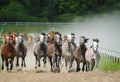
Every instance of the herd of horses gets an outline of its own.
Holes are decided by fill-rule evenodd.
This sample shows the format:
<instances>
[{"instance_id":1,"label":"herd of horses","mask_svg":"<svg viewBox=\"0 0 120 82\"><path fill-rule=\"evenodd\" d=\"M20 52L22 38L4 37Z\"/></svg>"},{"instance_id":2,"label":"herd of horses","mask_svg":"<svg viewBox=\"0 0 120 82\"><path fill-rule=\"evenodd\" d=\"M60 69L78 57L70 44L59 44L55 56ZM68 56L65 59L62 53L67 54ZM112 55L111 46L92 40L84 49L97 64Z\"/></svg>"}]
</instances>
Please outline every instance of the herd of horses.
<instances>
[{"instance_id":1,"label":"herd of horses","mask_svg":"<svg viewBox=\"0 0 120 82\"><path fill-rule=\"evenodd\" d=\"M49 60L51 68L50 66L50 68L52 72L60 72L60 65L62 65L64 61L65 63L66 70L70 71L72 67L73 63L73 61L76 61L76 72L81 71L92 71L95 66L97 71L98 67L98 63L100 59L100 55L98 49L98 47L99 39L93 39L93 42L90 48L87 48L85 44L87 43L89 39L84 36L81 36L79 39L79 44L78 46L75 42L75 38L76 38L74 33L69 33L63 36L62 35L60 32L56 32L52 31L51 32L47 34L43 32L35 35L34 37L32 36L28 36L25 34L16 33L12 33L4 34L2 46L1 44L1 50L2 66L2 70L4 70L4 66L6 66L8 72L13 70L13 63L16 58L16 67L20 66L19 65L19 60L20 56L22 58L21 67L26 67L26 63L25 61L29 46L32 46L33 48L33 54L35 57L35 68L40 67L41 65L41 58L43 58L44 67L46 67L47 57ZM82 63L82 68L80 68L80 63ZM33 45L31 43L32 41Z\"/></svg>"}]
</instances>

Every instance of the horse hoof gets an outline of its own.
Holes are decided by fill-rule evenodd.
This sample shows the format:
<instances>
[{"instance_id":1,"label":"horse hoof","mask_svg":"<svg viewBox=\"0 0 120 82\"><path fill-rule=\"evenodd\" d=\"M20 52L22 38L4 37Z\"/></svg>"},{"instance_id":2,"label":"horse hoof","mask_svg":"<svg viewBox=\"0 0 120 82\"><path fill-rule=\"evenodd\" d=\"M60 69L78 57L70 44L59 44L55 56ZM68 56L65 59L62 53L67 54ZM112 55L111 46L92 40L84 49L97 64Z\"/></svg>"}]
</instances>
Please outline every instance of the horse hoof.
<instances>
[{"instance_id":1,"label":"horse hoof","mask_svg":"<svg viewBox=\"0 0 120 82\"><path fill-rule=\"evenodd\" d=\"M37 69L37 66L35 66L35 69Z\"/></svg>"}]
</instances>

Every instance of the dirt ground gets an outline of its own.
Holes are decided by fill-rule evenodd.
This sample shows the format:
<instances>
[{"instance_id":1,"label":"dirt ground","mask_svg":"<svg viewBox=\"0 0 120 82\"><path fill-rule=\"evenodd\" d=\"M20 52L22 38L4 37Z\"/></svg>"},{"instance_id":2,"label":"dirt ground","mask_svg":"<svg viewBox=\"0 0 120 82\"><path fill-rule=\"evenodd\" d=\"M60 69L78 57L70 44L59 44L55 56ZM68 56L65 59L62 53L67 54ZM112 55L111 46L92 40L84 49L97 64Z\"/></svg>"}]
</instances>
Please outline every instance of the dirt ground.
<instances>
[{"instance_id":1,"label":"dirt ground","mask_svg":"<svg viewBox=\"0 0 120 82\"><path fill-rule=\"evenodd\" d=\"M39 72L39 73L34 70L27 70L25 71L14 72L10 73L6 72L1 72L0 75L0 82L120 82L120 72L94 72L96 71L92 72L79 72L75 73L77 72L67 73L63 72L59 73L45 72L43 71Z\"/></svg>"},{"instance_id":2,"label":"dirt ground","mask_svg":"<svg viewBox=\"0 0 120 82\"><path fill-rule=\"evenodd\" d=\"M31 49L30 52L28 52L26 59L26 63L27 67L22 69L20 68L15 68L15 64L14 67L13 72L9 73L5 71L1 71L0 74L0 82L120 82L120 71L116 72L100 72L102 71L95 72L97 71L89 72L72 72L70 73L66 72L65 66L61 67L61 71L60 73L56 73L50 72L50 66L49 62L47 63L46 68L43 67L42 60L41 63L41 68L36 69L34 68L35 66L35 58ZM75 64L74 64L72 69L75 69Z\"/></svg>"}]
</instances>

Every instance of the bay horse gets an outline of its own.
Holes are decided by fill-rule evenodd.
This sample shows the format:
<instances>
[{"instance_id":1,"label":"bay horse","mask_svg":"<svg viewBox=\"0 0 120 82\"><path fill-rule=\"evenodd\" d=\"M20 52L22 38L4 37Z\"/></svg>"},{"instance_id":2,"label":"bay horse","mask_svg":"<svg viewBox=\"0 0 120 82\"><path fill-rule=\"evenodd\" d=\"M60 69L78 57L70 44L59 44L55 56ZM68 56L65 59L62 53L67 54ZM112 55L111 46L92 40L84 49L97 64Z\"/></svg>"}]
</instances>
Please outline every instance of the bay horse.
<instances>
[{"instance_id":1,"label":"bay horse","mask_svg":"<svg viewBox=\"0 0 120 82\"><path fill-rule=\"evenodd\" d=\"M20 35L19 33L18 37L15 38L17 38L16 41L17 39L15 47L16 53L16 60L17 58L16 63L16 67L20 66L19 65L19 59L21 56L22 60L21 67L24 67L22 66L26 67L25 58L27 54L27 49L24 43L23 35Z\"/></svg>"},{"instance_id":2,"label":"bay horse","mask_svg":"<svg viewBox=\"0 0 120 82\"><path fill-rule=\"evenodd\" d=\"M100 58L100 54L98 50L98 47L99 39L93 39L93 42L91 47L86 51L85 55L86 61L86 65L89 71L92 71L95 65L97 71L98 69L98 65Z\"/></svg>"},{"instance_id":3,"label":"bay horse","mask_svg":"<svg viewBox=\"0 0 120 82\"><path fill-rule=\"evenodd\" d=\"M60 72L60 68L59 65L62 53L62 49L61 48L62 44L62 40L61 35L59 32L55 32L53 33L53 30L52 33L48 33L50 34L54 34L52 35L49 35L49 40L48 45L49 43L48 48L48 56L50 63L52 73L53 72ZM51 36L52 36L52 37L51 38Z\"/></svg>"},{"instance_id":4,"label":"bay horse","mask_svg":"<svg viewBox=\"0 0 120 82\"><path fill-rule=\"evenodd\" d=\"M41 33L41 34L36 36L35 38L35 42L33 46L33 52L36 60L35 63L35 68L37 68L37 66L40 67L40 60L43 56L44 68L46 65L46 61L48 48L47 44L45 40L45 33Z\"/></svg>"},{"instance_id":5,"label":"bay horse","mask_svg":"<svg viewBox=\"0 0 120 82\"><path fill-rule=\"evenodd\" d=\"M65 60L65 62L66 70L69 71L71 70L72 65L74 58L74 51L75 47L72 42L73 42L73 38L71 34L68 34L64 36L64 41L62 45L62 55ZM69 64L69 69L68 67ZM65 42L65 40L66 40L66 41Z\"/></svg>"},{"instance_id":6,"label":"bay horse","mask_svg":"<svg viewBox=\"0 0 120 82\"><path fill-rule=\"evenodd\" d=\"M6 64L7 71L12 71L13 67L13 64L14 58L16 55L15 49L13 44L14 44L13 36L9 35L6 35L5 42L3 42L3 44L1 46L1 51L2 65L2 70L4 70L4 60L5 62L5 66ZM10 69L9 67L10 64Z\"/></svg>"},{"instance_id":7,"label":"bay horse","mask_svg":"<svg viewBox=\"0 0 120 82\"><path fill-rule=\"evenodd\" d=\"M83 63L82 70L83 72L84 70L84 68L86 64L85 55L85 53L87 49L85 43L87 43L88 40L89 39L83 36L81 36L80 39L80 43L79 47L76 48L74 52L74 57L77 65L76 69L76 73L77 72L81 70L80 67L80 63Z\"/></svg>"}]
</instances>

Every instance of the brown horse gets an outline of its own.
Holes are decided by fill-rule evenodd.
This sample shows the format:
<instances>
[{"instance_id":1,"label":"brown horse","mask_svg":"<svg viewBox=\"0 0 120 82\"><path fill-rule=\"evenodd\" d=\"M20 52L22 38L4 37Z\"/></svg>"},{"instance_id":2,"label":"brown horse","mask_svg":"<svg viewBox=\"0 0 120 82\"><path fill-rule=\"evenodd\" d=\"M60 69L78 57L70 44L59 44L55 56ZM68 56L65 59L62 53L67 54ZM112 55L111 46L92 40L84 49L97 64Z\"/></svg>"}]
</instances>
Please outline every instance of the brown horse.
<instances>
[{"instance_id":1,"label":"brown horse","mask_svg":"<svg viewBox=\"0 0 120 82\"><path fill-rule=\"evenodd\" d=\"M87 42L88 38L86 38L83 36L81 37L80 38L80 46L75 49L74 53L74 57L76 61L77 67L76 68L76 72L80 71L80 69L81 71L80 66L81 61L83 64L82 71L84 71L84 67L86 63L85 57L85 53L87 49L85 43Z\"/></svg>"},{"instance_id":2,"label":"brown horse","mask_svg":"<svg viewBox=\"0 0 120 82\"><path fill-rule=\"evenodd\" d=\"M2 70L4 70L4 60L5 62L5 66L6 64L7 71L11 71L13 68L13 62L14 58L16 55L15 49L13 45L14 45L14 43L13 36L9 35L6 35L5 41L1 46L1 51L2 65ZM10 67L9 69L9 65L10 63Z\"/></svg>"},{"instance_id":3,"label":"brown horse","mask_svg":"<svg viewBox=\"0 0 120 82\"><path fill-rule=\"evenodd\" d=\"M49 42L48 49L48 56L50 63L51 67L51 71L54 72L60 72L60 70L59 65L62 53L61 44L62 46L62 41L61 34L57 32L53 33L53 30L52 33L49 33L54 35L49 35L50 37L49 36L49 40L48 44Z\"/></svg>"}]
</instances>

